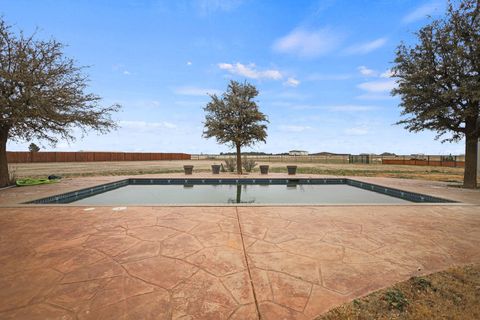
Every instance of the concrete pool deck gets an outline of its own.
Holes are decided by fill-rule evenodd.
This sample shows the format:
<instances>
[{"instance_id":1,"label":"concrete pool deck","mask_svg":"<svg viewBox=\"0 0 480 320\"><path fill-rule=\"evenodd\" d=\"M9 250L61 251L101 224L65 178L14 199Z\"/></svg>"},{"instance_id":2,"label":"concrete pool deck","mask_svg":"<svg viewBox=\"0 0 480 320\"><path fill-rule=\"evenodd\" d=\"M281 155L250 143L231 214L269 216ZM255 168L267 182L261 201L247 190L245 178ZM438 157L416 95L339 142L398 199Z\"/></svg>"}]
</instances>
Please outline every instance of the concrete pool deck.
<instances>
[{"instance_id":1,"label":"concrete pool deck","mask_svg":"<svg viewBox=\"0 0 480 320\"><path fill-rule=\"evenodd\" d=\"M58 205L42 206L18 205L25 201L121 179L121 177L96 177L77 179L66 179L59 184L0 190L0 319L259 319L312 319L335 306L415 275L426 274L453 266L480 262L480 192L449 187L443 183L385 178L353 178L360 180L415 192L420 192L463 202L459 204L332 206L285 206L173 207L150 206L130 207L95 207ZM213 177L206 174L192 176Z\"/></svg>"}]
</instances>

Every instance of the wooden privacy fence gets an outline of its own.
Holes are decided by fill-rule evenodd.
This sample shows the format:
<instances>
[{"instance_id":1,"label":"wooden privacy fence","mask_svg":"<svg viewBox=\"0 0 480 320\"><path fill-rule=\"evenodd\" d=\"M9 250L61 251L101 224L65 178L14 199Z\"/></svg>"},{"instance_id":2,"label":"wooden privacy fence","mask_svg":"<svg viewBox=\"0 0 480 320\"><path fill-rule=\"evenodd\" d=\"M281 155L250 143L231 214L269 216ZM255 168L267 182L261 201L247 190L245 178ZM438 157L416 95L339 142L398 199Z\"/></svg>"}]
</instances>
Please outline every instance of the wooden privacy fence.
<instances>
[{"instance_id":1,"label":"wooden privacy fence","mask_svg":"<svg viewBox=\"0 0 480 320\"><path fill-rule=\"evenodd\" d=\"M121 152L7 152L7 159L8 163L23 163L46 162L83 162L106 161L143 161L166 160L191 160L191 154L179 153L133 153Z\"/></svg>"},{"instance_id":2,"label":"wooden privacy fence","mask_svg":"<svg viewBox=\"0 0 480 320\"><path fill-rule=\"evenodd\" d=\"M464 167L465 165L464 161L452 161L448 160L444 161L440 160L428 160L406 159L382 159L382 164L399 165L410 165L427 166L431 166L454 167Z\"/></svg>"}]
</instances>

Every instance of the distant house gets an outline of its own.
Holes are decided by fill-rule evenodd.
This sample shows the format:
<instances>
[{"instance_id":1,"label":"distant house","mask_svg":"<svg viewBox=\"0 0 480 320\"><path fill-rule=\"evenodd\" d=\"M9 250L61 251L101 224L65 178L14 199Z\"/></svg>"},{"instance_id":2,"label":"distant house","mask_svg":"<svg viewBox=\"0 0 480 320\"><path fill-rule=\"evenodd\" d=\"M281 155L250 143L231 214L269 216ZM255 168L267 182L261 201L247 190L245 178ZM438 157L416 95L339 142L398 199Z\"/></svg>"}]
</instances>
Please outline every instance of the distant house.
<instances>
[{"instance_id":1,"label":"distant house","mask_svg":"<svg viewBox=\"0 0 480 320\"><path fill-rule=\"evenodd\" d=\"M411 154L411 160L427 160L428 157L424 154L420 153L421 154Z\"/></svg>"},{"instance_id":2,"label":"distant house","mask_svg":"<svg viewBox=\"0 0 480 320\"><path fill-rule=\"evenodd\" d=\"M289 155L292 156L307 156L309 154L308 151L298 150L291 150L290 152L289 150Z\"/></svg>"}]
</instances>

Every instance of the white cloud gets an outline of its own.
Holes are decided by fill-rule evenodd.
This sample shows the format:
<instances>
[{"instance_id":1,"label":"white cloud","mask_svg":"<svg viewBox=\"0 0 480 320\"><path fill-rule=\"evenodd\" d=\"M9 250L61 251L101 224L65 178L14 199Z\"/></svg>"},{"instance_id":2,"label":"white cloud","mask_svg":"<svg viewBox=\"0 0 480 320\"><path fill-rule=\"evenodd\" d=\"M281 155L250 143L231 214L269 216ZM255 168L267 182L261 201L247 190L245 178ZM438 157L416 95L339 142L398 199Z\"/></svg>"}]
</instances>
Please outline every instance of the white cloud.
<instances>
[{"instance_id":1,"label":"white cloud","mask_svg":"<svg viewBox=\"0 0 480 320\"><path fill-rule=\"evenodd\" d=\"M192 62L191 61L187 61L186 65L189 66L193 65L192 64Z\"/></svg>"},{"instance_id":2,"label":"white cloud","mask_svg":"<svg viewBox=\"0 0 480 320\"><path fill-rule=\"evenodd\" d=\"M281 131L292 132L303 132L310 129L312 128L310 126L292 125L281 125L279 127Z\"/></svg>"},{"instance_id":3,"label":"white cloud","mask_svg":"<svg viewBox=\"0 0 480 320\"><path fill-rule=\"evenodd\" d=\"M387 38L382 37L384 38L379 38L375 40L363 43L353 45L345 49L345 53L348 54L366 54L371 52L385 45L387 41Z\"/></svg>"},{"instance_id":4,"label":"white cloud","mask_svg":"<svg viewBox=\"0 0 480 320\"><path fill-rule=\"evenodd\" d=\"M365 76L370 77L378 75L376 74L378 73L374 70L370 69L365 66L360 66L357 68L360 73Z\"/></svg>"},{"instance_id":5,"label":"white cloud","mask_svg":"<svg viewBox=\"0 0 480 320\"><path fill-rule=\"evenodd\" d=\"M131 74L128 70L124 70L123 73L125 75L131 75Z\"/></svg>"},{"instance_id":6,"label":"white cloud","mask_svg":"<svg viewBox=\"0 0 480 320\"><path fill-rule=\"evenodd\" d=\"M383 73L380 76L380 77L385 78L390 78L394 75L392 70L389 69L387 70Z\"/></svg>"},{"instance_id":7,"label":"white cloud","mask_svg":"<svg viewBox=\"0 0 480 320\"><path fill-rule=\"evenodd\" d=\"M219 90L210 88L206 88L191 86L185 86L181 87L178 87L174 89L174 93L178 95L197 96L205 96L209 94L219 94L222 92Z\"/></svg>"},{"instance_id":8,"label":"white cloud","mask_svg":"<svg viewBox=\"0 0 480 320\"><path fill-rule=\"evenodd\" d=\"M337 47L340 43L342 39L342 36L327 28L325 28L315 31L309 31L298 28L295 29L285 36L275 41L273 49L278 52L293 54L302 57L316 57L328 53Z\"/></svg>"},{"instance_id":9,"label":"white cloud","mask_svg":"<svg viewBox=\"0 0 480 320\"><path fill-rule=\"evenodd\" d=\"M435 1L433 2L427 3L417 8L405 16L403 17L402 22L407 24L410 23L426 18L427 16L431 16L439 14L444 8L445 4L441 1Z\"/></svg>"},{"instance_id":10,"label":"white cloud","mask_svg":"<svg viewBox=\"0 0 480 320\"><path fill-rule=\"evenodd\" d=\"M357 96L354 98L361 100L388 100L393 98L389 93L392 89L396 87L395 80L391 79L393 75L393 73L390 69L380 74L363 66L359 67L359 72L366 76L372 76L391 80L380 80L365 82L358 85L360 89L367 91L366 93Z\"/></svg>"},{"instance_id":11,"label":"white cloud","mask_svg":"<svg viewBox=\"0 0 480 320\"><path fill-rule=\"evenodd\" d=\"M147 131L153 129L157 129L161 128L168 129L176 129L177 125L174 124L166 121L158 122L135 121L129 121L123 120L125 121L119 121L118 123L121 128L125 128L138 130L142 130Z\"/></svg>"},{"instance_id":12,"label":"white cloud","mask_svg":"<svg viewBox=\"0 0 480 320\"><path fill-rule=\"evenodd\" d=\"M390 91L394 88L396 87L396 82L393 80L377 80L379 81L375 81L365 82L358 85L358 88L370 92L378 93L379 92L386 92Z\"/></svg>"},{"instance_id":13,"label":"white cloud","mask_svg":"<svg viewBox=\"0 0 480 320\"><path fill-rule=\"evenodd\" d=\"M290 77L284 82L284 85L293 87L297 87L300 83L300 81L294 78Z\"/></svg>"},{"instance_id":14,"label":"white cloud","mask_svg":"<svg viewBox=\"0 0 480 320\"><path fill-rule=\"evenodd\" d=\"M255 64L252 63L248 65L246 65L239 63L234 64L226 63L219 63L218 66L220 69L228 71L229 73L238 75L254 79L266 79L279 80L283 78L282 74L279 70L273 69L269 69L261 71L257 70Z\"/></svg>"},{"instance_id":15,"label":"white cloud","mask_svg":"<svg viewBox=\"0 0 480 320\"><path fill-rule=\"evenodd\" d=\"M347 135L355 136L359 136L368 134L368 129L365 127L351 127L353 128L348 128L343 132Z\"/></svg>"},{"instance_id":16,"label":"white cloud","mask_svg":"<svg viewBox=\"0 0 480 320\"><path fill-rule=\"evenodd\" d=\"M336 112L359 112L370 111L378 108L374 106L360 105L337 105L335 106L331 106L327 107L328 110Z\"/></svg>"}]
</instances>

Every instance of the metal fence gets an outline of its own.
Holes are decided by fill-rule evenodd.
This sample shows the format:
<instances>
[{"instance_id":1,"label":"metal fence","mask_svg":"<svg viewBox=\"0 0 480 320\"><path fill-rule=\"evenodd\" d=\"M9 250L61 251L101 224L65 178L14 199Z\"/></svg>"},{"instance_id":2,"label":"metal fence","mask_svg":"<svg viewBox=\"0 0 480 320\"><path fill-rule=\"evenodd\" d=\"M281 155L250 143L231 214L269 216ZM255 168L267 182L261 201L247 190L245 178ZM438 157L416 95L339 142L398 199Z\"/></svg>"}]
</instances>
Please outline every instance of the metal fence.
<instances>
[{"instance_id":1,"label":"metal fence","mask_svg":"<svg viewBox=\"0 0 480 320\"><path fill-rule=\"evenodd\" d=\"M382 159L382 164L397 165L407 165L428 166L454 167L464 167L465 165L464 156L459 160L460 157L455 157L433 156L428 156L425 158L418 159L406 157L399 157L392 159Z\"/></svg>"},{"instance_id":2,"label":"metal fence","mask_svg":"<svg viewBox=\"0 0 480 320\"><path fill-rule=\"evenodd\" d=\"M457 167L464 167L464 156L438 155L407 155L393 156L371 155L358 155L344 154L342 155L308 155L304 156L276 155L244 155L248 158L260 162L277 162L300 163L314 163L337 164L379 164L402 165L415 165L434 166ZM223 161L229 158L235 157L235 155L228 155L199 154L190 156L194 160L206 160Z\"/></svg>"}]
</instances>

